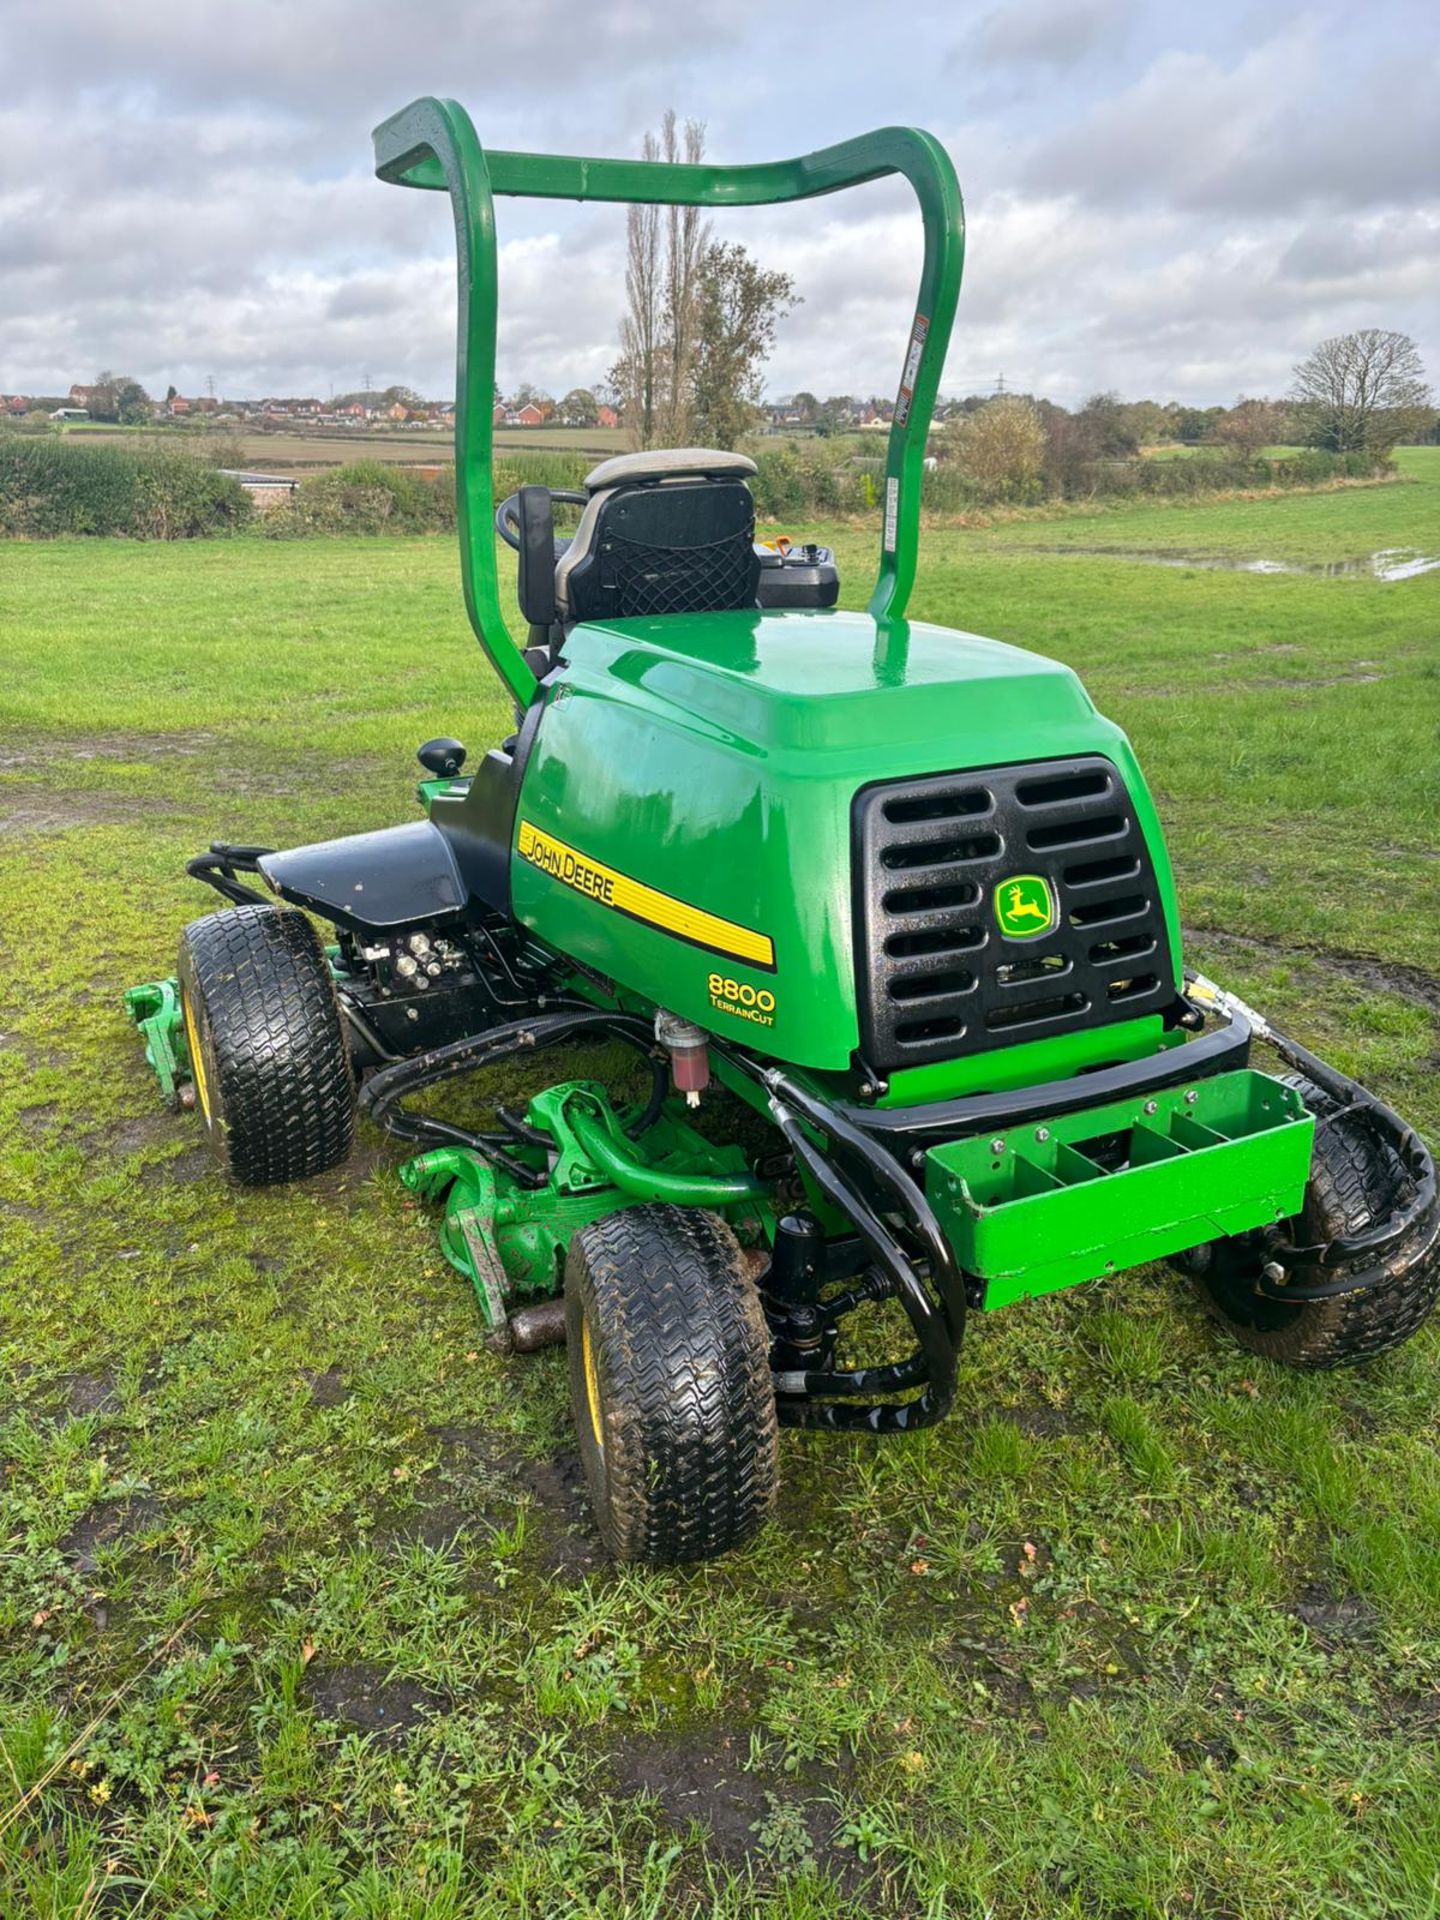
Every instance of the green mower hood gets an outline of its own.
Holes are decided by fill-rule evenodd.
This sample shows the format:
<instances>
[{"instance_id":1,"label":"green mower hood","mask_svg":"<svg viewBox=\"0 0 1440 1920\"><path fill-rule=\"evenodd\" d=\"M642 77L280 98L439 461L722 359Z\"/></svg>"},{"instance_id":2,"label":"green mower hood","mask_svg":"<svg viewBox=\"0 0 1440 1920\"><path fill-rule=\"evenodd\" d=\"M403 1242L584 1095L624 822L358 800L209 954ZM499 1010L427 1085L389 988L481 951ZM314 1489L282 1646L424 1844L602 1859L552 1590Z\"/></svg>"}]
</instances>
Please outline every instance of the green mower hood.
<instances>
[{"instance_id":1,"label":"green mower hood","mask_svg":"<svg viewBox=\"0 0 1440 1920\"><path fill-rule=\"evenodd\" d=\"M1099 755L1125 792L1166 913L1170 951L1179 955L1170 874L1153 808L1124 734L1100 715L1069 668L1009 645L921 623L837 611L732 613L581 624L570 635L521 786L512 874L513 911L536 935L637 995L798 1066L843 1071L862 1040L857 984L856 797L879 783ZM1053 861L1027 851L1022 864L1045 870Z\"/></svg>"}]
</instances>

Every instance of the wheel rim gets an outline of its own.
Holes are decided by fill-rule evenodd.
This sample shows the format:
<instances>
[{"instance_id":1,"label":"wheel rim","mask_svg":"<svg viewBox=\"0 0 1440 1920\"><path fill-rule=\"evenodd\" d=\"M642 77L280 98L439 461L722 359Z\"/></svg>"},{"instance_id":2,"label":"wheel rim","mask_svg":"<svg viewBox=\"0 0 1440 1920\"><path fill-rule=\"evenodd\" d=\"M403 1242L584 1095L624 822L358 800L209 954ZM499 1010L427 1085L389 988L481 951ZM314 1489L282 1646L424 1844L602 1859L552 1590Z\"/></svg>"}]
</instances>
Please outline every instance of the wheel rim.
<instances>
[{"instance_id":1,"label":"wheel rim","mask_svg":"<svg viewBox=\"0 0 1440 1920\"><path fill-rule=\"evenodd\" d=\"M211 1123L211 1110L202 1051L199 1042L197 1028L188 994L182 990L181 999L183 1023L191 1071L196 1090L197 1101L207 1128Z\"/></svg>"},{"instance_id":2,"label":"wheel rim","mask_svg":"<svg viewBox=\"0 0 1440 1920\"><path fill-rule=\"evenodd\" d=\"M597 1449L603 1454L604 1449L599 1378L591 1336L589 1316L587 1312L581 1318L581 1359L585 1385L587 1409L593 1438Z\"/></svg>"}]
</instances>

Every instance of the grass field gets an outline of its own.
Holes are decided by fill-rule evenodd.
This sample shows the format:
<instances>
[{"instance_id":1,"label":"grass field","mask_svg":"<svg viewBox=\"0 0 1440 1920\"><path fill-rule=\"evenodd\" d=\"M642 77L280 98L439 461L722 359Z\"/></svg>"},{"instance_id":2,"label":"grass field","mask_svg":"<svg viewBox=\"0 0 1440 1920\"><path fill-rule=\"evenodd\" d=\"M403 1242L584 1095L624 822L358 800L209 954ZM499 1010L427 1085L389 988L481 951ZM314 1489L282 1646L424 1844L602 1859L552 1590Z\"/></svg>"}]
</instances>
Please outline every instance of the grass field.
<instances>
[{"instance_id":1,"label":"grass field","mask_svg":"<svg viewBox=\"0 0 1440 1920\"><path fill-rule=\"evenodd\" d=\"M885 1442L785 1435L781 1513L752 1551L683 1573L617 1572L601 1562L579 1488L560 1352L504 1362L482 1348L474 1304L389 1170L399 1153L369 1134L345 1172L290 1191L242 1193L215 1176L192 1121L163 1115L118 1003L122 985L169 969L179 926L208 902L180 869L212 836L285 844L408 818L415 742L451 730L478 748L507 724L464 623L448 541L11 545L0 558L0 1366L0 1913L290 1916L891 1915L1019 1920L1415 1920L1440 1913L1440 1455L1440 1327L1361 1373L1289 1376L1226 1346L1172 1277L1149 1272L1013 1308L969 1330L955 1414L938 1430ZM1405 455L1412 485L1221 505L1133 509L927 537L913 612L1060 656L1135 740L1171 839L1192 956L1440 1136L1440 581L1250 575L1148 564L1151 550L1317 561L1436 541L1440 452ZM836 533L848 602L863 603L871 545Z\"/></svg>"},{"instance_id":2,"label":"grass field","mask_svg":"<svg viewBox=\"0 0 1440 1920\"><path fill-rule=\"evenodd\" d=\"M240 427L224 433L166 432L164 439L181 445L206 447L222 437L227 449L224 459L258 470L301 474L361 460L377 460L394 465L445 465L454 459L453 434L439 429L391 430L303 429L263 431ZM494 447L501 453L519 450L593 453L597 460L628 449L629 439L622 429L500 428L494 431ZM65 428L69 436L122 435L130 430L96 425Z\"/></svg>"}]
</instances>

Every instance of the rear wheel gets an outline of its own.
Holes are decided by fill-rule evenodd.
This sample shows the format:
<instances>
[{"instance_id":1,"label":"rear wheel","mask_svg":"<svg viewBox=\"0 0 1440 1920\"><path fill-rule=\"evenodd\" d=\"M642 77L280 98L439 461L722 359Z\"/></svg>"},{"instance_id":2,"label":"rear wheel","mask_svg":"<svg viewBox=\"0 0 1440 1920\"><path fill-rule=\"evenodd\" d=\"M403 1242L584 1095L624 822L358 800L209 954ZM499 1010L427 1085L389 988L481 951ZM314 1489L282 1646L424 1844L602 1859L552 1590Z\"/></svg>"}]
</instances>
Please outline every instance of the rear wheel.
<instances>
[{"instance_id":1,"label":"rear wheel","mask_svg":"<svg viewBox=\"0 0 1440 1920\"><path fill-rule=\"evenodd\" d=\"M192 921L182 935L178 965L184 1030L199 1111L209 1140L226 1171L246 1186L280 1183L319 1173L342 1163L351 1151L354 1123L353 1073L338 1003L321 943L310 921L299 912L245 904Z\"/></svg>"},{"instance_id":2,"label":"rear wheel","mask_svg":"<svg viewBox=\"0 0 1440 1920\"><path fill-rule=\"evenodd\" d=\"M1391 1253L1392 1276L1376 1285L1318 1301L1287 1303L1254 1291L1263 1255L1253 1235L1223 1240L1199 1250L1191 1269L1194 1286L1205 1309L1247 1350L1295 1369L1322 1370L1357 1364L1401 1344L1421 1326L1440 1293L1440 1244L1433 1236ZM1313 1158L1302 1210L1293 1227L1297 1245L1328 1241L1381 1225L1407 1191L1404 1173L1393 1151L1356 1114L1339 1114L1336 1102L1313 1082L1299 1075L1285 1076L1318 1120Z\"/></svg>"},{"instance_id":3,"label":"rear wheel","mask_svg":"<svg viewBox=\"0 0 1440 1920\"><path fill-rule=\"evenodd\" d=\"M759 1298L731 1229L714 1214L662 1204L622 1209L575 1234L566 1262L565 1297L572 1403L588 1485L605 1547L618 1559L667 1564L713 1557L738 1545L756 1533L772 1507L777 1487L778 1431L769 1364L769 1335Z\"/></svg>"}]
</instances>

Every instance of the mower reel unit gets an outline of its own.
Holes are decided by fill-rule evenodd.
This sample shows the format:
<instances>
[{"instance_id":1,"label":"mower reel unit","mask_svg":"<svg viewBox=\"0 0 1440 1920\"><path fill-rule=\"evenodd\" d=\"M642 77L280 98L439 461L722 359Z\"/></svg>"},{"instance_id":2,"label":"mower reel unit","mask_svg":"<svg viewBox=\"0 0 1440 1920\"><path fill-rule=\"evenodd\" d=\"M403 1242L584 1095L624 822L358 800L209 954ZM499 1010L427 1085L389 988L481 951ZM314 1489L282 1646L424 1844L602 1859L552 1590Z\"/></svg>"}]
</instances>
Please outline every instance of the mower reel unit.
<instances>
[{"instance_id":1,"label":"mower reel unit","mask_svg":"<svg viewBox=\"0 0 1440 1920\"><path fill-rule=\"evenodd\" d=\"M188 869L231 903L184 929L177 979L132 989L126 1000L170 1104L194 1106L224 1168L241 1183L287 1182L337 1166L350 1152L357 1108L414 1150L399 1177L441 1209L441 1243L496 1339L527 1348L565 1337L581 1453L604 1539L615 1556L666 1563L717 1554L750 1536L774 1502L780 1424L895 1433L936 1422L950 1406L965 1315L1171 1258L1243 1347L1302 1368L1346 1365L1396 1345L1422 1322L1440 1285L1434 1165L1404 1121L1220 988L1183 970L1173 879L1155 809L1128 742L1065 667L1025 650L908 619L926 438L961 281L963 210L949 158L927 133L893 127L789 162L729 168L484 151L462 107L423 98L376 130L380 178L451 195L459 253L456 482L464 597L474 632L517 707L517 731L472 766L454 738L423 745L419 820L287 851L217 843ZM926 249L886 452L879 571L865 612L839 610L833 557L822 547L757 546L747 457L703 448L639 452L601 462L575 496L527 485L497 507L491 487L497 278L493 194L724 208L805 200L898 172L918 195ZM504 1062L507 1081L550 1047L565 1078L495 1112L485 1132L411 1101ZM525 649L510 642L499 596L495 529L516 552ZM575 533L555 538L556 498L580 513ZM1279 1054L1279 1077L1251 1064L1255 1040Z\"/></svg>"}]
</instances>

